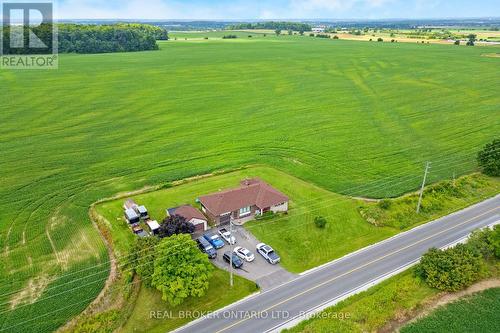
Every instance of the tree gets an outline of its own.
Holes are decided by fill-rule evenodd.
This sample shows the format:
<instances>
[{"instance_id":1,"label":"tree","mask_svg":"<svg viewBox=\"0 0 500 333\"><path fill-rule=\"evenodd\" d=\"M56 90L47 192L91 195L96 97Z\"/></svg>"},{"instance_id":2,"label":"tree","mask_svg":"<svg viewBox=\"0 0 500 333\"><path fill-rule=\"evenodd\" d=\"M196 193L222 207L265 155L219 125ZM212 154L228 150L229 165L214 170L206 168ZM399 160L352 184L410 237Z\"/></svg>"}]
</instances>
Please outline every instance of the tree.
<instances>
[{"instance_id":1,"label":"tree","mask_svg":"<svg viewBox=\"0 0 500 333\"><path fill-rule=\"evenodd\" d=\"M462 244L460 244L455 247L445 250L433 249L429 250L422 258L415 270L416 274L423 278L429 286L442 290L449 291L457 291L469 286L481 276L484 266L484 262L480 252L473 247Z\"/></svg>"},{"instance_id":2,"label":"tree","mask_svg":"<svg viewBox=\"0 0 500 333\"><path fill-rule=\"evenodd\" d=\"M207 256L198 249L197 244L193 241L189 235L182 234L163 239L157 247L157 255L154 264L154 272L152 276L152 285L162 292L162 299L169 302L173 306L179 305L189 297L200 297L204 295L209 286L209 280L213 271L213 267Z\"/></svg>"},{"instance_id":3,"label":"tree","mask_svg":"<svg viewBox=\"0 0 500 333\"><path fill-rule=\"evenodd\" d=\"M300 31L299 29L299 33L302 37L304 35L304 31L302 28Z\"/></svg>"},{"instance_id":4,"label":"tree","mask_svg":"<svg viewBox=\"0 0 500 333\"><path fill-rule=\"evenodd\" d=\"M275 33L278 37L281 33L283 31L280 29L276 29L275 32Z\"/></svg>"},{"instance_id":5,"label":"tree","mask_svg":"<svg viewBox=\"0 0 500 333\"><path fill-rule=\"evenodd\" d=\"M476 41L477 35L473 34L469 34L468 36L468 40L466 44L468 46L474 46Z\"/></svg>"},{"instance_id":6,"label":"tree","mask_svg":"<svg viewBox=\"0 0 500 333\"><path fill-rule=\"evenodd\" d=\"M137 238L132 250L131 260L133 269L134 269L135 273L139 275L146 286L151 287L151 280L154 270L154 262L157 253L156 248L158 245L160 240L156 237L148 237L144 238Z\"/></svg>"},{"instance_id":7,"label":"tree","mask_svg":"<svg viewBox=\"0 0 500 333\"><path fill-rule=\"evenodd\" d=\"M454 45L460 45L460 40L455 40Z\"/></svg>"},{"instance_id":8,"label":"tree","mask_svg":"<svg viewBox=\"0 0 500 333\"><path fill-rule=\"evenodd\" d=\"M288 35L293 35L293 31L292 30L288 30Z\"/></svg>"},{"instance_id":9,"label":"tree","mask_svg":"<svg viewBox=\"0 0 500 333\"><path fill-rule=\"evenodd\" d=\"M184 217L177 215L166 217L160 226L160 228L157 235L161 238L169 237L173 235L180 234L191 234L194 232L195 228L193 224L187 221Z\"/></svg>"},{"instance_id":10,"label":"tree","mask_svg":"<svg viewBox=\"0 0 500 333\"><path fill-rule=\"evenodd\" d=\"M487 175L496 177L500 176L500 139L495 139L490 143L486 144L482 150L478 154L477 161L483 172Z\"/></svg>"},{"instance_id":11,"label":"tree","mask_svg":"<svg viewBox=\"0 0 500 333\"><path fill-rule=\"evenodd\" d=\"M316 216L318 217L315 217L314 222L317 228L324 229L327 223L327 221L324 217L320 216Z\"/></svg>"}]
</instances>

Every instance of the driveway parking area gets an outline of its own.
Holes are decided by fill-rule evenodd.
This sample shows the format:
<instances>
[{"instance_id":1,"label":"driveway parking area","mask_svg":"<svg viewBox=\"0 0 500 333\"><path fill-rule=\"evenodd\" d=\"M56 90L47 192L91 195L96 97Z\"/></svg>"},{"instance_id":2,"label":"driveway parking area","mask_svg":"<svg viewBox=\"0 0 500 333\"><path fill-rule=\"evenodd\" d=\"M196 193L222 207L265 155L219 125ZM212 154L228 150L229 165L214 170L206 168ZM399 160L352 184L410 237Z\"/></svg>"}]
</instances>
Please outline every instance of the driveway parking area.
<instances>
[{"instance_id":1,"label":"driveway parking area","mask_svg":"<svg viewBox=\"0 0 500 333\"><path fill-rule=\"evenodd\" d=\"M286 270L280 265L270 265L256 250L256 245L260 243L251 233L241 226L233 226L233 233L236 238L236 243L234 246L239 246L249 249L255 256L255 260L252 262L244 262L242 269L234 269L233 272L245 278L256 282L263 291L267 290L280 285L290 280L294 279L297 275L291 273ZM223 261L223 253L230 250L230 246L226 243L226 245L222 248L218 250L217 258L213 261L215 265L229 272L229 264Z\"/></svg>"}]
</instances>

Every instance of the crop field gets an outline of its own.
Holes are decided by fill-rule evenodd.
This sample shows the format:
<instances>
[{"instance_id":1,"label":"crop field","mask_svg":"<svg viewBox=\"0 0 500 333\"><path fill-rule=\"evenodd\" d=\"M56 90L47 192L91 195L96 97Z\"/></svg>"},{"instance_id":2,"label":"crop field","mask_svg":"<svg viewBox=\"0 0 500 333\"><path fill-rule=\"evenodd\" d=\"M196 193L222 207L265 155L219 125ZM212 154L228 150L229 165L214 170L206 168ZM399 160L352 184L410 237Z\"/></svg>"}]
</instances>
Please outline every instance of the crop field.
<instances>
[{"instance_id":1,"label":"crop field","mask_svg":"<svg viewBox=\"0 0 500 333\"><path fill-rule=\"evenodd\" d=\"M106 248L88 216L89 204L118 193L218 170L252 164L265 164L336 193L375 197L395 196L417 188L421 180L424 161L432 161L431 182L474 170L476 150L500 133L500 58L481 56L486 48L455 48L448 46L337 41L295 36L268 37L161 42L161 51L94 55L61 55L59 69L51 71L0 71L0 122L2 126L0 137L0 282L0 332L41 332L53 330L84 309L101 290L109 270Z\"/></svg>"},{"instance_id":2,"label":"crop field","mask_svg":"<svg viewBox=\"0 0 500 333\"><path fill-rule=\"evenodd\" d=\"M500 311L500 288L492 288L465 298L437 309L428 316L406 326L401 329L401 333L409 333L416 332L420 333L431 332L436 333L455 332L460 333L473 332L492 333L500 331L500 323L498 319L498 315Z\"/></svg>"}]
</instances>

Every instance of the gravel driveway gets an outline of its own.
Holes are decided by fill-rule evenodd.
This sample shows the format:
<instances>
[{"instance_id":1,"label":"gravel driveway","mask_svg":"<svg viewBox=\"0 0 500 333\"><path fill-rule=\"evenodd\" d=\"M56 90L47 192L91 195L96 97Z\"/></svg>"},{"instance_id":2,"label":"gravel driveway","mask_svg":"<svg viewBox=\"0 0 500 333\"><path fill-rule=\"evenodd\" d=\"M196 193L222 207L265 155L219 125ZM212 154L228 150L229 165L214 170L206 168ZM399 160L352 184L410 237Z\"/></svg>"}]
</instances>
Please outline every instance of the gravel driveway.
<instances>
[{"instance_id":1,"label":"gravel driveway","mask_svg":"<svg viewBox=\"0 0 500 333\"><path fill-rule=\"evenodd\" d=\"M255 256L255 260L252 262L244 262L242 269L235 269L234 273L239 275L249 280L256 282L263 291L271 289L297 277L297 275L291 273L286 270L280 265L270 265L256 250L256 245L260 242L247 230L241 226L233 226L233 232L236 239L236 246L244 247L250 250ZM218 250L218 257L213 261L215 265L229 272L229 264L223 261L223 253L231 249L227 243L224 247Z\"/></svg>"}]
</instances>

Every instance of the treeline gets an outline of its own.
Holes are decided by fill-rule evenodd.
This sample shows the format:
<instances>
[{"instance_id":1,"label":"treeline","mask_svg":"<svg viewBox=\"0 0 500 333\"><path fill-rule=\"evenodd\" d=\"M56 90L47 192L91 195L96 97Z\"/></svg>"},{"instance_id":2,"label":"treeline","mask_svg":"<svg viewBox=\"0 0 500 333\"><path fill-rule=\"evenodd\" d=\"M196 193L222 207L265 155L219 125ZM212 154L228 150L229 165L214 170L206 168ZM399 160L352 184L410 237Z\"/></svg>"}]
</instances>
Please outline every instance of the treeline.
<instances>
[{"instance_id":1,"label":"treeline","mask_svg":"<svg viewBox=\"0 0 500 333\"><path fill-rule=\"evenodd\" d=\"M58 53L100 53L127 52L153 50L158 50L157 40L168 40L168 34L166 30L162 28L144 24L125 24L103 25L60 24L58 24ZM43 49L39 49L33 50L26 47L20 48L10 49L10 33L7 27L3 32L4 50L6 54L22 54L51 53ZM48 24L43 24L39 26L31 28L35 34L47 45L52 45L52 25ZM24 33L26 39L28 34Z\"/></svg>"},{"instance_id":2,"label":"treeline","mask_svg":"<svg viewBox=\"0 0 500 333\"><path fill-rule=\"evenodd\" d=\"M267 22L249 23L244 23L227 26L229 30L253 30L257 29L274 30L282 30L305 31L311 31L312 29L311 25L305 23L293 22L284 22L271 21Z\"/></svg>"}]
</instances>

